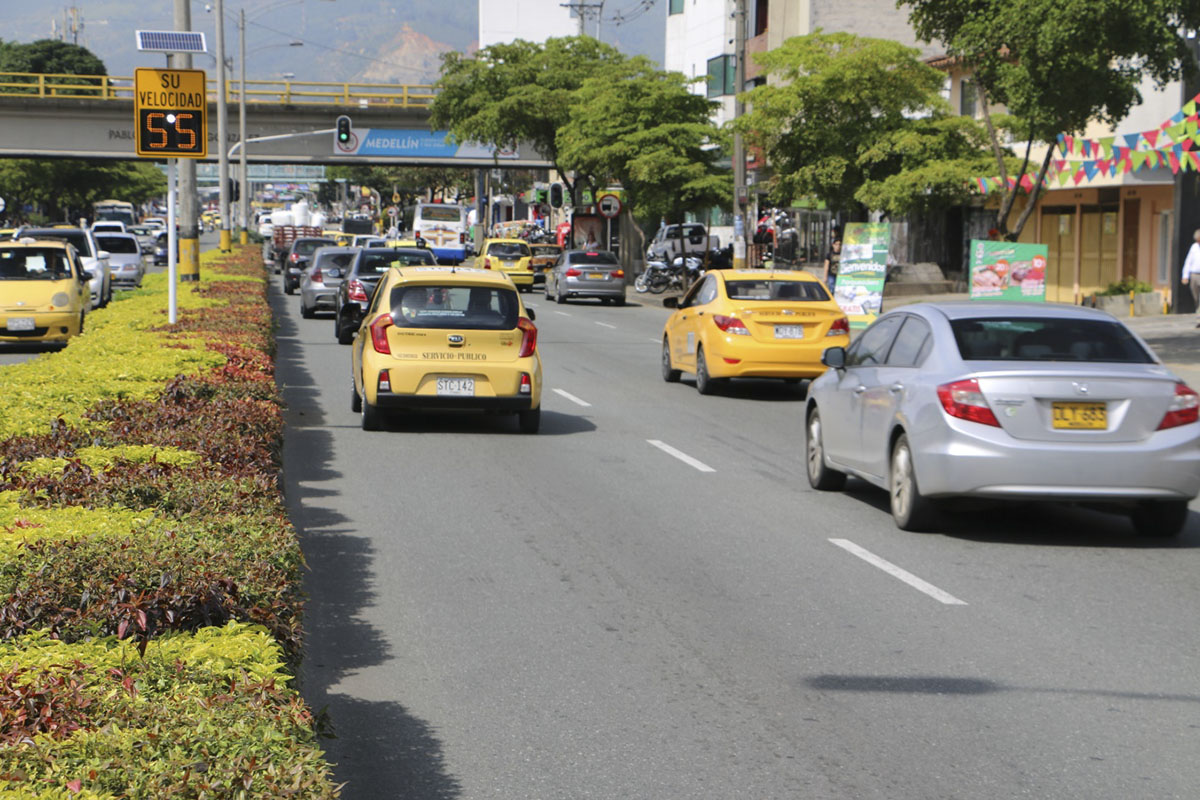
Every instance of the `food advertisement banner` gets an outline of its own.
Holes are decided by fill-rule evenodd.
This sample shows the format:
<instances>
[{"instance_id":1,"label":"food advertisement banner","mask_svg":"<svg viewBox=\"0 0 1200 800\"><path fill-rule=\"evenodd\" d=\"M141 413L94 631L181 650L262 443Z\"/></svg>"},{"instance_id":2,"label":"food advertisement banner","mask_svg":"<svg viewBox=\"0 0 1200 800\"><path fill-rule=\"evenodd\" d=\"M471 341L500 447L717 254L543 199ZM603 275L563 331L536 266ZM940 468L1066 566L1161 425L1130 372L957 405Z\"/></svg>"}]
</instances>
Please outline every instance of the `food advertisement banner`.
<instances>
[{"instance_id":1,"label":"food advertisement banner","mask_svg":"<svg viewBox=\"0 0 1200 800\"><path fill-rule=\"evenodd\" d=\"M848 317L853 329L865 328L878 316L881 310L884 286L887 274L887 257L890 240L890 223L848 223L845 229L842 246L840 265L834 291L836 301Z\"/></svg>"},{"instance_id":2,"label":"food advertisement banner","mask_svg":"<svg viewBox=\"0 0 1200 800\"><path fill-rule=\"evenodd\" d=\"M1031 244L977 240L971 240L971 280L970 299L1045 302L1045 273L1049 247L1044 244Z\"/></svg>"}]
</instances>

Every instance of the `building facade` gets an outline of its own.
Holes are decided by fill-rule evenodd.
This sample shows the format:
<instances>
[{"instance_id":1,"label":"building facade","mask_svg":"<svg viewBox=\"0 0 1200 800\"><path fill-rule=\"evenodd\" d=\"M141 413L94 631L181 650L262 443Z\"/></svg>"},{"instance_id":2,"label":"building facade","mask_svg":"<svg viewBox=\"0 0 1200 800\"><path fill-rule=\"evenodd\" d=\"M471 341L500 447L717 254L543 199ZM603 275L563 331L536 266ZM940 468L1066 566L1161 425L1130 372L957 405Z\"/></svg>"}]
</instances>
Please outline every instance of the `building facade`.
<instances>
[{"instance_id":1,"label":"building facade","mask_svg":"<svg viewBox=\"0 0 1200 800\"><path fill-rule=\"evenodd\" d=\"M535 42L542 42L549 38L575 35L579 33L579 19L570 8L555 0L508 0L501 2L494 0L480 0L478 4L479 44L480 48L499 43L508 43L518 39Z\"/></svg>"}]
</instances>

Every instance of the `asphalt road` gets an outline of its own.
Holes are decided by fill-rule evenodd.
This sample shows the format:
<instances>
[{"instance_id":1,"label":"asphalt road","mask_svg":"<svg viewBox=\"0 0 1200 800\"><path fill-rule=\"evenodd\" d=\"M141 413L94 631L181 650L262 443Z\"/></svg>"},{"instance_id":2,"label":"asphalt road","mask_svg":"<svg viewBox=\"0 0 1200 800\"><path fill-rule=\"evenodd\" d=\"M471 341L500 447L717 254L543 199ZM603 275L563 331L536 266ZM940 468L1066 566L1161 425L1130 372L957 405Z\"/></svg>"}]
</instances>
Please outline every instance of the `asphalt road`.
<instances>
[{"instance_id":1,"label":"asphalt road","mask_svg":"<svg viewBox=\"0 0 1200 800\"><path fill-rule=\"evenodd\" d=\"M396 418L385 432L364 433L350 407L349 348L335 344L331 319L301 320L296 297L284 297L275 279L280 380L288 407L284 457L287 499L308 559L308 639L301 686L309 704L326 711L337 737L327 743L347 798L1050 798L1194 798L1200 782L1200 639L1197 567L1200 515L1177 542L1138 540L1122 517L1078 509L1005 506L956 515L942 535L904 534L893 526L883 493L854 481L842 495L812 492L802 465L802 389L765 382L738 383L722 396L700 397L689 382L668 386L658 376L661 307L557 306L535 296L546 379L542 434L523 437L507 417L414 415ZM906 571L904 581L869 561L874 556Z\"/></svg>"}]
</instances>

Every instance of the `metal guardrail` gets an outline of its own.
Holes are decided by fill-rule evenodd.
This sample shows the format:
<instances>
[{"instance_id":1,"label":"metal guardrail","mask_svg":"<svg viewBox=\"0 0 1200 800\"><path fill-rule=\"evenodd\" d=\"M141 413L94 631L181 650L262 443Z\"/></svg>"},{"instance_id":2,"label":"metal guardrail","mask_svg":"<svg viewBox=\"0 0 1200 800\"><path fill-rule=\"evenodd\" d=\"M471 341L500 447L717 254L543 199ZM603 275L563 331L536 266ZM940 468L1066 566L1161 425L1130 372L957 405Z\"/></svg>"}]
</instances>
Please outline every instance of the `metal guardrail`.
<instances>
[{"instance_id":1,"label":"metal guardrail","mask_svg":"<svg viewBox=\"0 0 1200 800\"><path fill-rule=\"evenodd\" d=\"M332 105L365 107L428 108L437 94L434 86L428 85L317 82L285 80L247 80L245 90L246 104L313 105ZM129 76L46 74L10 72L0 72L0 97L33 97L58 99L133 100L133 78ZM227 103L234 104L240 102L238 81L227 80L225 86ZM218 89L216 80L209 78L207 82L207 94L211 101L216 101Z\"/></svg>"}]
</instances>

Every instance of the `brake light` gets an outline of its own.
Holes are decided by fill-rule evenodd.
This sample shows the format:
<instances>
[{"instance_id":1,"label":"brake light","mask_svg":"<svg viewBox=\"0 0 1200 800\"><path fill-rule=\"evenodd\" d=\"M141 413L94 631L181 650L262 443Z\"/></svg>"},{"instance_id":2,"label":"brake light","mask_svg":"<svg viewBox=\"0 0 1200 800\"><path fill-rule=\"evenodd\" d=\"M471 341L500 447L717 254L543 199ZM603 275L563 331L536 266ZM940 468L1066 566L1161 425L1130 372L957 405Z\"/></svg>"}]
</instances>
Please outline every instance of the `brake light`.
<instances>
[{"instance_id":1,"label":"brake light","mask_svg":"<svg viewBox=\"0 0 1200 800\"><path fill-rule=\"evenodd\" d=\"M388 327L391 327L394 323L390 314L382 314L374 320L369 327L373 347L377 353L384 354L391 354L386 332Z\"/></svg>"},{"instance_id":2,"label":"brake light","mask_svg":"<svg viewBox=\"0 0 1200 800\"><path fill-rule=\"evenodd\" d=\"M484 269L491 269L491 266L490 257L485 257L484 262Z\"/></svg>"},{"instance_id":3,"label":"brake light","mask_svg":"<svg viewBox=\"0 0 1200 800\"><path fill-rule=\"evenodd\" d=\"M828 332L826 336L849 335L850 330L848 318L843 316L837 319L832 323Z\"/></svg>"},{"instance_id":4,"label":"brake light","mask_svg":"<svg viewBox=\"0 0 1200 800\"><path fill-rule=\"evenodd\" d=\"M624 278L625 274L622 269L618 269L611 272L612 277L619 278Z\"/></svg>"},{"instance_id":5,"label":"brake light","mask_svg":"<svg viewBox=\"0 0 1200 800\"><path fill-rule=\"evenodd\" d=\"M567 277L578 277L581 275L581 271L576 268L570 268L566 270L565 275Z\"/></svg>"},{"instance_id":6,"label":"brake light","mask_svg":"<svg viewBox=\"0 0 1200 800\"><path fill-rule=\"evenodd\" d=\"M536 350L537 336L537 329L533 322L523 316L518 319L518 327L522 333L522 337L520 349L518 353L518 358L523 358L532 356Z\"/></svg>"},{"instance_id":7,"label":"brake light","mask_svg":"<svg viewBox=\"0 0 1200 800\"><path fill-rule=\"evenodd\" d=\"M310 273L310 280L313 282L323 283L323 279L321 271L318 267Z\"/></svg>"},{"instance_id":8,"label":"brake light","mask_svg":"<svg viewBox=\"0 0 1200 800\"><path fill-rule=\"evenodd\" d=\"M369 298L366 292L365 285L360 281L356 279L349 282L348 287L348 296L350 300L361 302L369 302Z\"/></svg>"},{"instance_id":9,"label":"brake light","mask_svg":"<svg viewBox=\"0 0 1200 800\"><path fill-rule=\"evenodd\" d=\"M1184 383L1178 381L1175 385L1175 394L1162 421L1158 427L1158 431L1196 422L1200 419L1200 396Z\"/></svg>"},{"instance_id":10,"label":"brake light","mask_svg":"<svg viewBox=\"0 0 1200 800\"><path fill-rule=\"evenodd\" d=\"M721 315L713 315L712 319L719 329L726 333L737 335L750 335L749 331L745 326L744 322L736 317Z\"/></svg>"},{"instance_id":11,"label":"brake light","mask_svg":"<svg viewBox=\"0 0 1200 800\"><path fill-rule=\"evenodd\" d=\"M300 255L297 253L293 253L289 255L291 262L298 263L300 260Z\"/></svg>"},{"instance_id":12,"label":"brake light","mask_svg":"<svg viewBox=\"0 0 1200 800\"><path fill-rule=\"evenodd\" d=\"M976 379L971 378L940 385L937 389L937 394L945 412L950 416L991 426L1000 427L997 419L988 405Z\"/></svg>"},{"instance_id":13,"label":"brake light","mask_svg":"<svg viewBox=\"0 0 1200 800\"><path fill-rule=\"evenodd\" d=\"M459 236L459 240L460 244L465 244L466 242L466 236L465 232L460 232Z\"/></svg>"}]
</instances>

